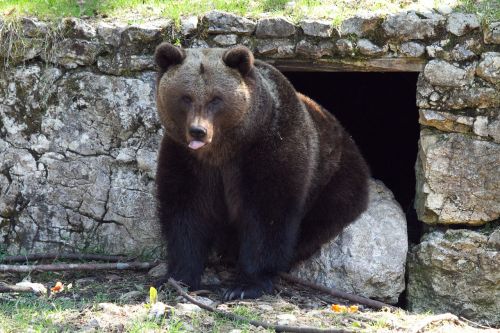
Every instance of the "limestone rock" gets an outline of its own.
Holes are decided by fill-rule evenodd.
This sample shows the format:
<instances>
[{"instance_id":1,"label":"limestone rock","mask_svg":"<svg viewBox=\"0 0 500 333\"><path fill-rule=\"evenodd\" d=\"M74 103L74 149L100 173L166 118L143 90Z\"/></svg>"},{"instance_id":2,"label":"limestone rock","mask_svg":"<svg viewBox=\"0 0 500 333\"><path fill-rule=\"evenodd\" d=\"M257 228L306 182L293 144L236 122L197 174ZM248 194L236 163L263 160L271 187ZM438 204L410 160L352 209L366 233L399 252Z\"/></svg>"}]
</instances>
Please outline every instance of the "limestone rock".
<instances>
[{"instance_id":1,"label":"limestone rock","mask_svg":"<svg viewBox=\"0 0 500 333\"><path fill-rule=\"evenodd\" d=\"M203 16L203 21L208 27L208 33L214 34L223 33L234 33L244 35L250 35L254 32L256 24L250 20L233 14L220 11L211 11Z\"/></svg>"},{"instance_id":2,"label":"limestone rock","mask_svg":"<svg viewBox=\"0 0 500 333\"><path fill-rule=\"evenodd\" d=\"M62 77L59 70L33 67L0 76L0 86L4 85L13 89L0 89L0 118L2 124L8 124L8 130L0 139L0 173L9 177L0 177L0 236L9 252L15 253L25 249L36 251L103 249L108 253L134 253L149 248L153 250L161 243L156 223L154 189L154 168L161 131L156 115L154 99L154 73L139 74L135 79L94 74L86 71L70 72ZM128 149L131 156L126 162L117 158L118 151ZM28 118L14 118L25 112L32 115Z\"/></svg>"},{"instance_id":3,"label":"limestone rock","mask_svg":"<svg viewBox=\"0 0 500 333\"><path fill-rule=\"evenodd\" d=\"M296 30L295 26L292 22L287 19L283 17L275 17L271 18L266 18L260 19L257 23L255 34L257 38L271 37L275 37L279 38L288 37L295 34Z\"/></svg>"},{"instance_id":4,"label":"limestone rock","mask_svg":"<svg viewBox=\"0 0 500 333\"><path fill-rule=\"evenodd\" d=\"M382 18L372 14L366 14L364 15L358 15L347 19L343 21L341 25L340 32L341 36L344 36L352 34L358 37L366 37L375 31L382 19Z\"/></svg>"},{"instance_id":5,"label":"limestone rock","mask_svg":"<svg viewBox=\"0 0 500 333\"><path fill-rule=\"evenodd\" d=\"M488 44L500 44L500 22L493 22L486 26L485 30L484 31L484 42Z\"/></svg>"},{"instance_id":6,"label":"limestone rock","mask_svg":"<svg viewBox=\"0 0 500 333\"><path fill-rule=\"evenodd\" d=\"M257 42L256 49L257 53L266 56L277 58L285 58L293 56L295 49L295 44L287 39L272 39L268 40L258 40Z\"/></svg>"},{"instance_id":7,"label":"limestone rock","mask_svg":"<svg viewBox=\"0 0 500 333\"><path fill-rule=\"evenodd\" d=\"M30 38L41 37L42 37L47 33L48 29L47 24L43 22L38 21L36 18L31 18L23 17L21 20L23 35Z\"/></svg>"},{"instance_id":8,"label":"limestone rock","mask_svg":"<svg viewBox=\"0 0 500 333\"><path fill-rule=\"evenodd\" d=\"M161 19L139 24L134 24L126 27L121 34L121 44L127 48L128 52L144 54L145 53L152 53L157 45L162 42L164 37L172 34L173 22L167 19Z\"/></svg>"},{"instance_id":9,"label":"limestone rock","mask_svg":"<svg viewBox=\"0 0 500 333\"><path fill-rule=\"evenodd\" d=\"M425 52L425 48L421 43L413 42L404 42L406 43L402 43L399 50L404 56L409 57L418 57L422 56Z\"/></svg>"},{"instance_id":10,"label":"limestone rock","mask_svg":"<svg viewBox=\"0 0 500 333\"><path fill-rule=\"evenodd\" d=\"M344 56L354 56L354 48L353 44L350 40L346 39L341 39L337 40L335 45L339 53Z\"/></svg>"},{"instance_id":11,"label":"limestone rock","mask_svg":"<svg viewBox=\"0 0 500 333\"><path fill-rule=\"evenodd\" d=\"M84 21L84 20L72 17L64 18L61 24L61 28L62 32L66 37L70 38L87 39L91 39L96 37L96 29L91 25Z\"/></svg>"},{"instance_id":12,"label":"limestone rock","mask_svg":"<svg viewBox=\"0 0 500 333\"><path fill-rule=\"evenodd\" d=\"M426 109L419 109L419 120L420 124L427 126L431 126L438 129L443 131L467 133L472 131L472 128L474 124L474 117L463 115L459 115L452 113Z\"/></svg>"},{"instance_id":13,"label":"limestone rock","mask_svg":"<svg viewBox=\"0 0 500 333\"><path fill-rule=\"evenodd\" d=\"M215 36L213 40L218 44L222 46L228 46L233 45L237 43L237 35L233 34L228 34L230 35L219 35Z\"/></svg>"},{"instance_id":14,"label":"limestone rock","mask_svg":"<svg viewBox=\"0 0 500 333\"><path fill-rule=\"evenodd\" d=\"M414 12L406 12L388 16L382 24L385 34L389 37L404 40L421 40L436 36L437 29L444 21L444 17L437 15L432 16L429 18L421 18Z\"/></svg>"},{"instance_id":15,"label":"limestone rock","mask_svg":"<svg viewBox=\"0 0 500 333\"><path fill-rule=\"evenodd\" d=\"M449 87L458 87L466 85L471 84L474 78L474 72L475 68L473 66L469 66L464 69L455 66L445 61L441 60L432 60L427 63L424 69L424 77L433 85Z\"/></svg>"},{"instance_id":16,"label":"limestone rock","mask_svg":"<svg viewBox=\"0 0 500 333\"><path fill-rule=\"evenodd\" d=\"M379 181L370 181L370 200L368 209L336 238L323 246L316 254L293 269L291 273L312 282L349 292L385 301L391 303L396 303L400 294L405 288L404 281L406 257L408 246L405 215L389 190Z\"/></svg>"},{"instance_id":17,"label":"limestone rock","mask_svg":"<svg viewBox=\"0 0 500 333\"><path fill-rule=\"evenodd\" d=\"M196 32L198 24L198 17L196 16L188 16L190 17L181 18L180 21L180 31L184 36L188 36L192 35Z\"/></svg>"},{"instance_id":18,"label":"limestone rock","mask_svg":"<svg viewBox=\"0 0 500 333\"><path fill-rule=\"evenodd\" d=\"M97 35L105 44L110 45L116 47L120 46L121 42L122 34L127 27L125 24L103 22L99 22L97 26Z\"/></svg>"},{"instance_id":19,"label":"limestone rock","mask_svg":"<svg viewBox=\"0 0 500 333\"><path fill-rule=\"evenodd\" d=\"M330 21L306 19L299 22L299 24L303 31L305 35L309 36L318 37L330 37L333 29L332 25Z\"/></svg>"},{"instance_id":20,"label":"limestone rock","mask_svg":"<svg viewBox=\"0 0 500 333\"><path fill-rule=\"evenodd\" d=\"M435 133L431 131L423 130L421 132L417 162L417 189L415 206L420 221L428 223L481 225L500 217L500 163L500 144L476 139L467 135L455 133Z\"/></svg>"},{"instance_id":21,"label":"limestone rock","mask_svg":"<svg viewBox=\"0 0 500 333\"><path fill-rule=\"evenodd\" d=\"M500 229L498 223L492 227L476 231L463 229L434 230L424 236L420 244L411 249L408 261L409 278L407 299L410 311L439 313L450 312L486 324L494 326L500 324L500 304L498 299L500 282L500 272L499 268L500 256Z\"/></svg>"},{"instance_id":22,"label":"limestone rock","mask_svg":"<svg viewBox=\"0 0 500 333\"><path fill-rule=\"evenodd\" d=\"M357 43L357 47L360 53L367 56L379 56L383 54L387 51L387 48L383 48L376 45L367 39L359 39Z\"/></svg>"},{"instance_id":23,"label":"limestone rock","mask_svg":"<svg viewBox=\"0 0 500 333\"><path fill-rule=\"evenodd\" d=\"M497 85L500 81L500 52L487 52L482 54L481 59L478 65L476 70L476 74L486 80Z\"/></svg>"},{"instance_id":24,"label":"limestone rock","mask_svg":"<svg viewBox=\"0 0 500 333\"><path fill-rule=\"evenodd\" d=\"M66 68L71 69L80 66L90 65L94 63L98 54L100 51L99 46L97 43L85 40L67 38L56 45L54 54L48 54L48 61L61 65Z\"/></svg>"},{"instance_id":25,"label":"limestone rock","mask_svg":"<svg viewBox=\"0 0 500 333\"><path fill-rule=\"evenodd\" d=\"M332 56L333 52L333 44L329 41L322 41L316 44L311 42L307 40L303 40L297 43L296 50L297 54L314 59L323 57L324 56Z\"/></svg>"},{"instance_id":26,"label":"limestone rock","mask_svg":"<svg viewBox=\"0 0 500 333\"><path fill-rule=\"evenodd\" d=\"M476 29L480 27L480 23L476 15L472 14L456 13L451 13L448 17L447 30L451 33L457 36L461 36L470 31Z\"/></svg>"},{"instance_id":27,"label":"limestone rock","mask_svg":"<svg viewBox=\"0 0 500 333\"><path fill-rule=\"evenodd\" d=\"M130 55L119 53L115 53L114 56L102 56L98 57L97 61L97 65L99 70L104 73L116 75L125 75L131 72L145 70L149 69L151 70L155 68L154 60L152 55Z\"/></svg>"}]
</instances>

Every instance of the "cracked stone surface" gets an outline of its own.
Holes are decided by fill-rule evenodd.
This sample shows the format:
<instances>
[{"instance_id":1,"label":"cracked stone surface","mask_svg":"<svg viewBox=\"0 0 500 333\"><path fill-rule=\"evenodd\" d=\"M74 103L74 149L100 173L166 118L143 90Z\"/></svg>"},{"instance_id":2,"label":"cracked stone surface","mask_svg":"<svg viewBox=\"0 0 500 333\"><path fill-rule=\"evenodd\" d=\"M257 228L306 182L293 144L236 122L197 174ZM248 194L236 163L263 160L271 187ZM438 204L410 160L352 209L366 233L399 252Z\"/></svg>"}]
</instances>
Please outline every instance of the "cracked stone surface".
<instances>
[{"instance_id":1,"label":"cracked stone surface","mask_svg":"<svg viewBox=\"0 0 500 333\"><path fill-rule=\"evenodd\" d=\"M385 33L388 37L403 40L420 40L435 36L438 28L445 20L443 16L436 14L429 17L421 17L414 12L407 12L393 15L389 15L382 24Z\"/></svg>"},{"instance_id":2,"label":"cracked stone surface","mask_svg":"<svg viewBox=\"0 0 500 333\"><path fill-rule=\"evenodd\" d=\"M468 66L465 68L461 68L442 60L432 60L428 62L424 69L424 77L433 85L449 87L459 87L471 84L474 78L475 66Z\"/></svg>"},{"instance_id":3,"label":"cracked stone surface","mask_svg":"<svg viewBox=\"0 0 500 333\"><path fill-rule=\"evenodd\" d=\"M102 250L108 253L139 253L146 250L157 251L160 244L155 222L154 178L157 149L161 131L156 118L154 98L154 73L146 72L133 78L107 76L85 71L62 73L60 69L32 66L1 75L0 90L0 121L3 125L0 134L0 150L3 157L0 167L0 236L8 252L68 250ZM34 94L28 89L45 93Z\"/></svg>"},{"instance_id":4,"label":"cracked stone surface","mask_svg":"<svg viewBox=\"0 0 500 333\"><path fill-rule=\"evenodd\" d=\"M400 294L405 288L404 278L406 258L408 247L406 223L405 215L390 190L385 187L381 181L371 180L370 185L370 199L368 209L336 238L323 246L320 250L309 259L299 264L291 273L312 282L391 303L396 303Z\"/></svg>"},{"instance_id":5,"label":"cracked stone surface","mask_svg":"<svg viewBox=\"0 0 500 333\"><path fill-rule=\"evenodd\" d=\"M426 234L422 239L421 243L411 249L408 261L408 303L410 311L442 313L449 312L486 324L494 326L500 324L500 305L499 301L500 287L500 227L497 222L496 226L487 227L477 230L458 229L440 230L434 230Z\"/></svg>"},{"instance_id":6,"label":"cracked stone surface","mask_svg":"<svg viewBox=\"0 0 500 333\"><path fill-rule=\"evenodd\" d=\"M417 163L417 185L415 203L419 220L432 224L438 223L443 224L480 225L500 218L500 154L500 147L498 143L480 140L465 134L436 132L429 130L421 130Z\"/></svg>"}]
</instances>

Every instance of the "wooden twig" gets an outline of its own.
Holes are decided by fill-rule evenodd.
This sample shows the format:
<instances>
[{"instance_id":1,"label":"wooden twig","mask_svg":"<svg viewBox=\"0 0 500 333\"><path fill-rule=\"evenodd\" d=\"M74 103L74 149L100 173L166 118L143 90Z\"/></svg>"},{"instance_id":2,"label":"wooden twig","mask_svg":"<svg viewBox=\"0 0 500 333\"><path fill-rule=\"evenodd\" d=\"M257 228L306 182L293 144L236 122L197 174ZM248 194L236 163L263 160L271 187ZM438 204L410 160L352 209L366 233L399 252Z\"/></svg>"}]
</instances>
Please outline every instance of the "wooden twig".
<instances>
[{"instance_id":1,"label":"wooden twig","mask_svg":"<svg viewBox=\"0 0 500 333\"><path fill-rule=\"evenodd\" d=\"M12 263L15 262L24 262L40 260L53 260L57 259L66 260L86 260L105 261L114 262L125 261L128 259L123 256L101 255L93 254L63 253L44 253L42 254L38 254L20 255L0 257L0 262Z\"/></svg>"},{"instance_id":2,"label":"wooden twig","mask_svg":"<svg viewBox=\"0 0 500 333\"><path fill-rule=\"evenodd\" d=\"M277 332L311 333L352 333L353 331L341 329L323 329L308 327L299 327L283 325L276 325L265 322L254 320L249 319L226 311L220 310L210 306L198 301L194 298L187 294L181 287L178 282L171 278L169 278L168 283L182 296L188 301L198 306L203 309L220 315L232 320L246 322L256 327L263 327L267 329L271 329Z\"/></svg>"},{"instance_id":3,"label":"wooden twig","mask_svg":"<svg viewBox=\"0 0 500 333\"><path fill-rule=\"evenodd\" d=\"M73 264L58 264L24 265L8 265L0 264L0 272L28 273L34 271L83 271L106 270L145 270L154 267L158 263L150 262L135 262L123 263L117 262L119 263L113 263Z\"/></svg>"},{"instance_id":4,"label":"wooden twig","mask_svg":"<svg viewBox=\"0 0 500 333\"><path fill-rule=\"evenodd\" d=\"M381 309L385 307L392 309L398 309L391 305L378 301L367 298L360 296L348 293L316 284L310 282L291 275L290 274L281 272L279 276L285 280L294 283L300 284L310 288L315 289L328 294L334 297L345 299L350 301L368 306L375 309Z\"/></svg>"},{"instance_id":5,"label":"wooden twig","mask_svg":"<svg viewBox=\"0 0 500 333\"><path fill-rule=\"evenodd\" d=\"M451 321L456 323L460 325L461 323L458 317L454 315L449 313L444 313L446 314L442 314L429 317L422 320L416 323L416 325L412 328L407 331L410 333L417 333L424 332L424 329L430 324L442 321Z\"/></svg>"},{"instance_id":6,"label":"wooden twig","mask_svg":"<svg viewBox=\"0 0 500 333\"><path fill-rule=\"evenodd\" d=\"M459 319L468 323L473 326L475 326L479 328L488 329L492 329L492 327L490 326L483 325L481 324L466 318L462 316L460 316Z\"/></svg>"},{"instance_id":7,"label":"wooden twig","mask_svg":"<svg viewBox=\"0 0 500 333\"><path fill-rule=\"evenodd\" d=\"M15 292L31 292L36 293L37 291L32 288L25 286L10 285L2 282L0 282L0 293Z\"/></svg>"}]
</instances>

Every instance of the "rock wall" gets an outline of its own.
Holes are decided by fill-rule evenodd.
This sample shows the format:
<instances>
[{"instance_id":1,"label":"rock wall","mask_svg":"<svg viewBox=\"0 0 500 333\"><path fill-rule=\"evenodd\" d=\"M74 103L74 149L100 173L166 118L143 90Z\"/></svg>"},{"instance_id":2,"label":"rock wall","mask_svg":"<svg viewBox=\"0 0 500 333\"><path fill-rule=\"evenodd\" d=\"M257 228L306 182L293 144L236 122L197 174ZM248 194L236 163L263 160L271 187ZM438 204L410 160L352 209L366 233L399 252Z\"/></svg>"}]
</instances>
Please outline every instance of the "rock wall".
<instances>
[{"instance_id":1,"label":"rock wall","mask_svg":"<svg viewBox=\"0 0 500 333\"><path fill-rule=\"evenodd\" d=\"M153 49L164 39L188 47L227 47L239 43L250 47L257 56L284 70L334 71L421 71L416 91L422 129L416 169L417 177L416 207L419 219L429 225L422 243L412 248L409 263L408 303L411 309L437 312L451 310L484 322L498 324L498 270L488 270L496 261L472 260L469 252L448 250L454 247L465 249L474 248L478 258L497 258L499 249L483 236L487 230L497 233L500 210L500 93L500 21L482 25L476 15L444 12L407 12L385 16L366 15L349 18L335 28L327 21L305 19L295 24L286 18L274 17L255 20L213 10L203 16L183 18L178 26L169 20L155 20L143 24L67 19L54 25L27 18L9 30L6 22L0 21L0 55L4 65L0 70L0 238L3 250L12 253L52 250L103 251L109 253L159 253L160 242L155 221L154 184L156 152L162 132L155 115ZM482 292L471 292L466 283L455 283L455 292L468 297L441 297L438 302L428 302L449 287L450 280L470 281L484 275L487 282L479 284ZM475 275L467 276L459 267L464 260ZM379 246L393 245L389 236L380 241ZM447 225L463 228L456 231L441 229ZM394 299L395 295L383 295L387 299Z\"/></svg>"}]
</instances>

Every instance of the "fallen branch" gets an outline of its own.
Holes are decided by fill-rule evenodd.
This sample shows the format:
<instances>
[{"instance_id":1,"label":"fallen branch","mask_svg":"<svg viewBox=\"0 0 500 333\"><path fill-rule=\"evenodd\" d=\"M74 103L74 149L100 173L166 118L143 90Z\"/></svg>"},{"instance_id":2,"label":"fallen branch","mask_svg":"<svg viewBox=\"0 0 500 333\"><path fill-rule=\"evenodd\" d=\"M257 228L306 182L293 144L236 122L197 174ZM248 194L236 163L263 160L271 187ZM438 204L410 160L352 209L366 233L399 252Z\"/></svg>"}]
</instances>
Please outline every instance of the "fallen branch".
<instances>
[{"instance_id":1,"label":"fallen branch","mask_svg":"<svg viewBox=\"0 0 500 333\"><path fill-rule=\"evenodd\" d=\"M15 292L31 292L36 293L37 291L32 288L25 286L10 285L2 282L0 282L0 293Z\"/></svg>"},{"instance_id":2,"label":"fallen branch","mask_svg":"<svg viewBox=\"0 0 500 333\"><path fill-rule=\"evenodd\" d=\"M458 317L454 315L449 313L444 313L446 314L442 314L426 318L418 322L417 323L414 327L408 330L409 333L417 333L424 332L424 329L429 325L437 322L444 321L450 321L454 322L459 325L461 325L462 324Z\"/></svg>"},{"instance_id":3,"label":"fallen branch","mask_svg":"<svg viewBox=\"0 0 500 333\"><path fill-rule=\"evenodd\" d=\"M0 262L23 262L41 260L53 260L57 259L66 260L85 260L106 261L113 262L126 261L127 259L126 257L122 256L100 255L92 254L63 253L47 253L43 254L38 254L20 255L0 257Z\"/></svg>"},{"instance_id":4,"label":"fallen branch","mask_svg":"<svg viewBox=\"0 0 500 333\"><path fill-rule=\"evenodd\" d=\"M282 272L278 275L285 280L294 283L300 284L310 288L315 289L328 294L332 296L344 299L360 304L365 305L378 310L386 307L392 309L398 309L391 305L378 301L367 298L360 296L351 294L309 282L305 280L298 278L287 273Z\"/></svg>"},{"instance_id":5,"label":"fallen branch","mask_svg":"<svg viewBox=\"0 0 500 333\"><path fill-rule=\"evenodd\" d=\"M263 327L267 329L271 329L277 332L311 333L352 333L353 331L341 329L323 329L308 327L299 327L283 325L276 325L265 322L254 320L249 319L226 311L220 310L210 306L198 301L194 298L188 295L180 286L177 281L176 281L169 277L168 283L182 296L188 301L198 306L203 309L220 315L232 320L239 321L247 322L252 325L256 327Z\"/></svg>"},{"instance_id":6,"label":"fallen branch","mask_svg":"<svg viewBox=\"0 0 500 333\"><path fill-rule=\"evenodd\" d=\"M8 265L0 264L0 272L27 273L34 271L84 271L107 270L147 270L157 265L157 263L151 262L135 262L123 263L117 262L119 263L105 263L83 264L52 264L30 265Z\"/></svg>"}]
</instances>

